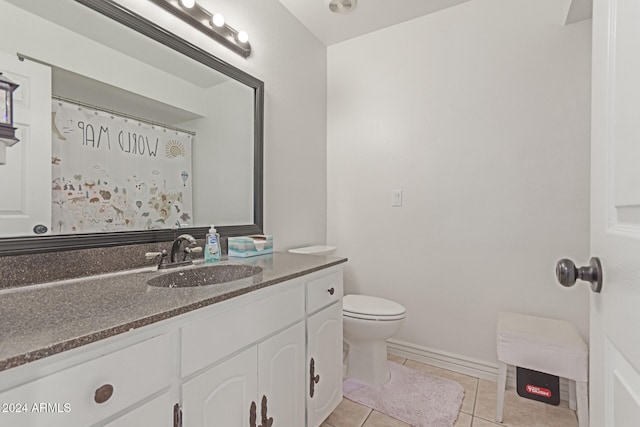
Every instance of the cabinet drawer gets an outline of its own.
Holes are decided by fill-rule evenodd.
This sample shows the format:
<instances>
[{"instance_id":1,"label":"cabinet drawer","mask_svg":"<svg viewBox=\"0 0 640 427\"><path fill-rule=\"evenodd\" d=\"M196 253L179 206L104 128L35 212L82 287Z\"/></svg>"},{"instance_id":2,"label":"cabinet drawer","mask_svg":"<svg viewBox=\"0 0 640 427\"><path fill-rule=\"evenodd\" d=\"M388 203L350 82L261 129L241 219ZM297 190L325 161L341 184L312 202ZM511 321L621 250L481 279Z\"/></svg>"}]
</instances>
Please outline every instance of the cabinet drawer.
<instances>
[{"instance_id":1,"label":"cabinet drawer","mask_svg":"<svg viewBox=\"0 0 640 427\"><path fill-rule=\"evenodd\" d=\"M301 282L292 288L256 301L239 306L185 326L181 328L182 356L182 376L185 377L261 339L276 331L296 322L304 317L304 288Z\"/></svg>"},{"instance_id":2,"label":"cabinet drawer","mask_svg":"<svg viewBox=\"0 0 640 427\"><path fill-rule=\"evenodd\" d=\"M166 427L174 427L173 418L173 409L174 403L169 392L167 392L159 396L109 423L104 425L104 427L130 427L135 426Z\"/></svg>"},{"instance_id":3,"label":"cabinet drawer","mask_svg":"<svg viewBox=\"0 0 640 427\"><path fill-rule=\"evenodd\" d=\"M307 282L307 313L312 313L319 309L342 299L343 293L343 281L341 272L335 271Z\"/></svg>"},{"instance_id":4,"label":"cabinet drawer","mask_svg":"<svg viewBox=\"0 0 640 427\"><path fill-rule=\"evenodd\" d=\"M7 425L27 425L31 427L57 425L86 427L117 412L170 385L171 379L171 356L169 335L162 335L22 385L0 394L0 401L24 404L27 413L9 414L1 414L3 421L8 421Z\"/></svg>"}]
</instances>

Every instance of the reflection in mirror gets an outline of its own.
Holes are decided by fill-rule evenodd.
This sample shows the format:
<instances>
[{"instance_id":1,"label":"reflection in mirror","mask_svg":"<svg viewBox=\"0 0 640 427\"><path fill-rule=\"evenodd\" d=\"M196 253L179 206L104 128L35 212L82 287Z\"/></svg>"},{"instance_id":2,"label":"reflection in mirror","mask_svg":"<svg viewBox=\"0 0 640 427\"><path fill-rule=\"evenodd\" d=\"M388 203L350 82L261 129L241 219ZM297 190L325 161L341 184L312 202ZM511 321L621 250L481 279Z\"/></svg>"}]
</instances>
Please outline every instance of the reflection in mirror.
<instances>
[{"instance_id":1,"label":"reflection in mirror","mask_svg":"<svg viewBox=\"0 0 640 427\"><path fill-rule=\"evenodd\" d=\"M133 231L136 241L154 241L144 230L169 230L177 227L236 226L249 225L248 232L261 229L261 191L262 83L224 63L220 73L213 69L220 61L108 1L80 0L92 7L100 7L124 17L138 30L151 32L155 40L120 24L75 1L0 0L4 24L0 29L0 69L22 86L16 93L15 121L20 139L25 142L7 151L7 165L0 167L1 181L13 183L0 189L0 236L4 241L37 234L54 235L77 235L77 239L67 238L69 245L82 246L81 238L90 239L91 245L110 244ZM183 53L167 47L165 41Z\"/></svg>"}]
</instances>

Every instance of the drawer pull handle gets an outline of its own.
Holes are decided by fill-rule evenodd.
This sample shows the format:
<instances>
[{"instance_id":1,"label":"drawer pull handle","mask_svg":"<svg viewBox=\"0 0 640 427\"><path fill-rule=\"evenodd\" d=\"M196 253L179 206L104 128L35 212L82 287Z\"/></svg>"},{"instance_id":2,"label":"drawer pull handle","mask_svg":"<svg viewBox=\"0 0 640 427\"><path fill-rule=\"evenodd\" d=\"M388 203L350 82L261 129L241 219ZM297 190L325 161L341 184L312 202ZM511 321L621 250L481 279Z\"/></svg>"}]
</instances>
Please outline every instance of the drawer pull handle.
<instances>
[{"instance_id":1,"label":"drawer pull handle","mask_svg":"<svg viewBox=\"0 0 640 427\"><path fill-rule=\"evenodd\" d=\"M250 420L249 418L250 427L272 427L273 423L273 417L267 418L267 398L264 394L261 401L261 424L257 425L257 407L256 403L252 400L250 407Z\"/></svg>"},{"instance_id":2,"label":"drawer pull handle","mask_svg":"<svg viewBox=\"0 0 640 427\"><path fill-rule=\"evenodd\" d=\"M250 417L249 421L250 423L250 427L257 427L256 420L257 422L256 408L257 410L256 403L253 401L252 400L250 407Z\"/></svg>"},{"instance_id":3,"label":"drawer pull handle","mask_svg":"<svg viewBox=\"0 0 640 427\"><path fill-rule=\"evenodd\" d=\"M332 287L333 288L328 289L328 291L330 295L334 295L335 291L336 290Z\"/></svg>"},{"instance_id":4,"label":"drawer pull handle","mask_svg":"<svg viewBox=\"0 0 640 427\"><path fill-rule=\"evenodd\" d=\"M316 384L320 381L320 377L319 374L315 374L315 360L311 357L310 364L310 397L313 398L315 393L315 384Z\"/></svg>"},{"instance_id":5,"label":"drawer pull handle","mask_svg":"<svg viewBox=\"0 0 640 427\"><path fill-rule=\"evenodd\" d=\"M96 403L101 404L109 400L111 397L113 393L114 389L112 385L110 384L106 384L96 389L94 399Z\"/></svg>"},{"instance_id":6,"label":"drawer pull handle","mask_svg":"<svg viewBox=\"0 0 640 427\"><path fill-rule=\"evenodd\" d=\"M273 423L273 417L271 417L267 418L267 399L266 395L263 395L261 403L261 418L262 424L257 427L272 427Z\"/></svg>"},{"instance_id":7,"label":"drawer pull handle","mask_svg":"<svg viewBox=\"0 0 640 427\"><path fill-rule=\"evenodd\" d=\"M174 406L174 420L173 427L181 427L182 425L182 411L180 406L177 402Z\"/></svg>"}]
</instances>

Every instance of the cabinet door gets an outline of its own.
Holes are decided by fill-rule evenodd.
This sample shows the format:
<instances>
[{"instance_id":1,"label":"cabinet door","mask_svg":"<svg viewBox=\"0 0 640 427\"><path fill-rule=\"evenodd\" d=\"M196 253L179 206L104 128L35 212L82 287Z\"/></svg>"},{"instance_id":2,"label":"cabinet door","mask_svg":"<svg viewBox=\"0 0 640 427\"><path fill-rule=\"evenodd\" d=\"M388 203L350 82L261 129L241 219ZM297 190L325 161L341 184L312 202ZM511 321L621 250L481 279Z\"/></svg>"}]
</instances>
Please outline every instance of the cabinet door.
<instances>
[{"instance_id":1,"label":"cabinet door","mask_svg":"<svg viewBox=\"0 0 640 427\"><path fill-rule=\"evenodd\" d=\"M240 426L249 426L250 404L256 400L257 390L257 347L255 346L221 363L197 376L183 385L183 427Z\"/></svg>"},{"instance_id":2,"label":"cabinet door","mask_svg":"<svg viewBox=\"0 0 640 427\"><path fill-rule=\"evenodd\" d=\"M308 352L306 371L308 375L307 382L307 397L308 427L318 427L338 405L342 399L342 307L340 303L336 303L308 318L307 322ZM311 376L311 364L313 364L313 380ZM310 395L313 387L313 396Z\"/></svg>"},{"instance_id":3,"label":"cabinet door","mask_svg":"<svg viewBox=\"0 0 640 427\"><path fill-rule=\"evenodd\" d=\"M273 417L273 426L305 426L305 390L306 386L305 349L305 334L304 321L297 324L276 335L262 343L258 347L258 395L257 410L258 424L263 420L262 413L263 395L265 398L266 410L265 419Z\"/></svg>"}]
</instances>

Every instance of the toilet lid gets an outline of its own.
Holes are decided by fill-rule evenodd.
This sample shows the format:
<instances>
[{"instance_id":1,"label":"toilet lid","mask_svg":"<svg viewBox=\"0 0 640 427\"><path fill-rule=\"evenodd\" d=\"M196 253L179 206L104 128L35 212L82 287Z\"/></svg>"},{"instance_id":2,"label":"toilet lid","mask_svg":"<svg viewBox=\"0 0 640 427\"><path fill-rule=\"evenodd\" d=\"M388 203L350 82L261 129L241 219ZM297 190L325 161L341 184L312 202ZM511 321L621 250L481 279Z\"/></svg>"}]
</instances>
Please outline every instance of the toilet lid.
<instances>
[{"instance_id":1,"label":"toilet lid","mask_svg":"<svg viewBox=\"0 0 640 427\"><path fill-rule=\"evenodd\" d=\"M317 245L313 246L289 249L290 253L302 254L319 255L329 255L334 253L337 247L333 246L330 246Z\"/></svg>"},{"instance_id":2,"label":"toilet lid","mask_svg":"<svg viewBox=\"0 0 640 427\"><path fill-rule=\"evenodd\" d=\"M381 298L371 296L350 294L343 297L343 312L347 315L353 315L357 317L363 316L388 317L396 317L404 315L406 312L406 308L400 304L392 301Z\"/></svg>"}]
</instances>

